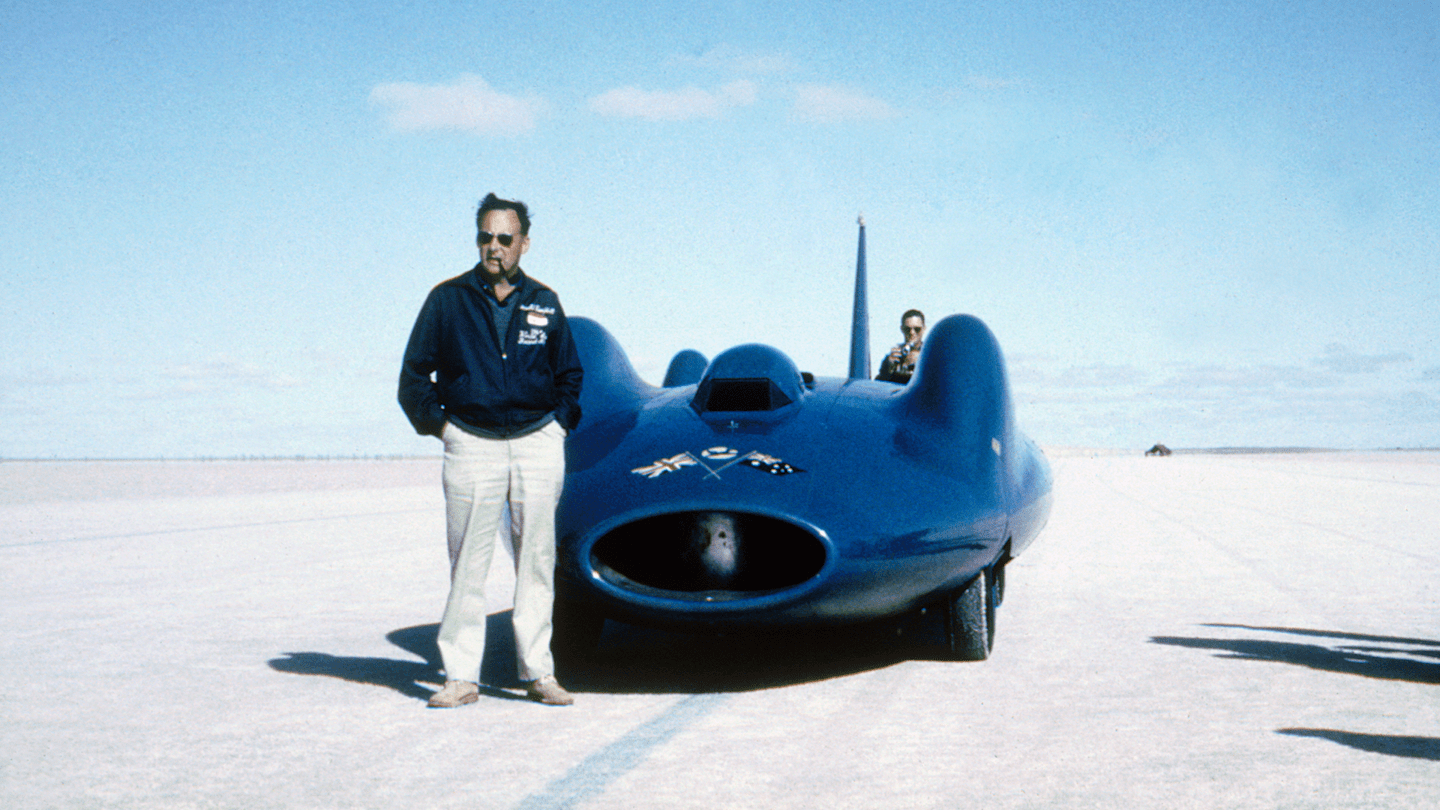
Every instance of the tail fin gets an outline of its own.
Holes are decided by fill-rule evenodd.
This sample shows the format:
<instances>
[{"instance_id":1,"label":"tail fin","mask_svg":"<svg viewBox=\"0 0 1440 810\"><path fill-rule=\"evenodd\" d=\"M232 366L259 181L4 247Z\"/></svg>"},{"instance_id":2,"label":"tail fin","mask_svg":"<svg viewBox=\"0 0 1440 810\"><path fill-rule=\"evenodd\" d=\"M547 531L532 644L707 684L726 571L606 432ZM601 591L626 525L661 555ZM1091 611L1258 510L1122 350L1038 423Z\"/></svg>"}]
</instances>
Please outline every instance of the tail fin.
<instances>
[{"instance_id":1,"label":"tail fin","mask_svg":"<svg viewBox=\"0 0 1440 810\"><path fill-rule=\"evenodd\" d=\"M852 322L849 379L870 379L866 266L865 235L865 223L862 215L858 219L859 233L856 266L856 274Z\"/></svg>"}]
</instances>

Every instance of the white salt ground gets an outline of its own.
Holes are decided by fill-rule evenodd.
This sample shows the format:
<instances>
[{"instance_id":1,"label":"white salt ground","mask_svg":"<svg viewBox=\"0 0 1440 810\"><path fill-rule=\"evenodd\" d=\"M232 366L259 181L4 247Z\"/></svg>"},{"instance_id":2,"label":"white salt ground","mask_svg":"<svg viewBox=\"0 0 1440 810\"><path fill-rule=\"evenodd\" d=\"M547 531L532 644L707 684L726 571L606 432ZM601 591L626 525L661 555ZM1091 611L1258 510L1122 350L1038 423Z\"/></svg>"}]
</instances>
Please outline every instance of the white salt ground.
<instances>
[{"instance_id":1,"label":"white salt ground","mask_svg":"<svg viewBox=\"0 0 1440 810\"><path fill-rule=\"evenodd\" d=\"M610 624L598 660L565 676L578 704L556 709L519 700L507 651L507 566L497 565L488 693L476 705L446 712L424 709L425 695L439 684L432 643L447 580L438 461L0 463L0 808L950 808L972 804L992 808L1433 808L1440 785L1440 453L1137 456L1052 450L1057 493L1050 527L1011 568L993 658L973 665L929 660L885 627L764 638L680 636Z\"/></svg>"}]
</instances>

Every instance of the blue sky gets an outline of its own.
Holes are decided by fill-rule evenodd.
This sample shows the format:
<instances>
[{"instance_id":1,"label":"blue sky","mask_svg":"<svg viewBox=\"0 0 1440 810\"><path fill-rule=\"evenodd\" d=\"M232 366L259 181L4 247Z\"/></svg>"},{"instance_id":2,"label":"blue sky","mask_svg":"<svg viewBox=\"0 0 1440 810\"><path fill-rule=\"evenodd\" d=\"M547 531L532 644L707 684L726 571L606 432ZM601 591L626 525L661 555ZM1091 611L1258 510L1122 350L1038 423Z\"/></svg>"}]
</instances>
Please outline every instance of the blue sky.
<instances>
[{"instance_id":1,"label":"blue sky","mask_svg":"<svg viewBox=\"0 0 1440 810\"><path fill-rule=\"evenodd\" d=\"M525 269L558 290L568 312L606 323L652 383L682 347L712 355L741 341L771 343L820 376L845 373L857 213L868 220L872 363L898 338L898 314L915 305L932 318L963 311L985 319L1005 347L1021 422L1041 445L1440 447L1440 10L1433 2L1319 3L1198 2L450 3L91 3L3 4L0 46L0 459L435 453L435 440L414 436L393 398L399 360L416 312L430 287L474 264L473 206L488 191L528 201L536 218Z\"/></svg>"}]
</instances>

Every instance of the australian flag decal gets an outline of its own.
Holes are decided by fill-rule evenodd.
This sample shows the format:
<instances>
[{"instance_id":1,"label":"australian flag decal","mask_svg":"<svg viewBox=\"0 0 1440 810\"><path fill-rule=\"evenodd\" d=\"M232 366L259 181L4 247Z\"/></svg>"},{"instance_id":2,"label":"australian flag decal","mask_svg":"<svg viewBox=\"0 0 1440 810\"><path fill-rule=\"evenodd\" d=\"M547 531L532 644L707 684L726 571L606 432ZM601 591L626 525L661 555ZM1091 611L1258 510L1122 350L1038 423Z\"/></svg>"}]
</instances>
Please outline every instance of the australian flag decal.
<instances>
[{"instance_id":1,"label":"australian flag decal","mask_svg":"<svg viewBox=\"0 0 1440 810\"><path fill-rule=\"evenodd\" d=\"M804 470L796 467L780 459L757 452L753 452L747 456L738 463L775 476L804 472Z\"/></svg>"}]
</instances>

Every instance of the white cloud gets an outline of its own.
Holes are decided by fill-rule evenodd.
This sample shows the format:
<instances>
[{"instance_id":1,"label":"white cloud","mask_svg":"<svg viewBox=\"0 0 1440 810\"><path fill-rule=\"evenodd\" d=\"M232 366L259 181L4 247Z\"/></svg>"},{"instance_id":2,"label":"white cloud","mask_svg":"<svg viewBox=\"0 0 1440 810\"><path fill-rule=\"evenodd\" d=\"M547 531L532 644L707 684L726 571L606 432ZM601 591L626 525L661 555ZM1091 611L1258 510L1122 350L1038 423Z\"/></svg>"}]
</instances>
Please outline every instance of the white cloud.
<instances>
[{"instance_id":1,"label":"white cloud","mask_svg":"<svg viewBox=\"0 0 1440 810\"><path fill-rule=\"evenodd\" d=\"M721 93L732 106L739 106L753 104L758 96L753 82L745 80L740 80L726 85L721 89Z\"/></svg>"},{"instance_id":2,"label":"white cloud","mask_svg":"<svg viewBox=\"0 0 1440 810\"><path fill-rule=\"evenodd\" d=\"M883 100L846 87L833 85L804 84L797 87L794 110L797 116L806 120L828 123L856 120L881 120L897 117L897 111Z\"/></svg>"},{"instance_id":3,"label":"white cloud","mask_svg":"<svg viewBox=\"0 0 1440 810\"><path fill-rule=\"evenodd\" d=\"M591 110L604 116L624 118L637 118L653 121L686 121L705 118L718 118L730 108L752 104L757 97L753 82L741 80L726 85L713 93L693 86L674 91L648 91L633 87L625 87L613 89L591 99L589 105Z\"/></svg>"},{"instance_id":4,"label":"white cloud","mask_svg":"<svg viewBox=\"0 0 1440 810\"><path fill-rule=\"evenodd\" d=\"M1338 373L1373 373L1382 369L1388 365L1412 362L1413 358L1409 354L1397 353L1378 355L1361 355L1340 344L1329 344L1324 351L1324 357L1318 358L1315 362Z\"/></svg>"},{"instance_id":5,"label":"white cloud","mask_svg":"<svg viewBox=\"0 0 1440 810\"><path fill-rule=\"evenodd\" d=\"M395 82L378 85L370 93L371 102L390 108L388 118L392 126L401 131L454 130L495 135L515 135L534 129L536 118L543 114L547 105L537 97L517 97L498 92L479 76L465 73L451 85L430 85L405 82Z\"/></svg>"},{"instance_id":6,"label":"white cloud","mask_svg":"<svg viewBox=\"0 0 1440 810\"><path fill-rule=\"evenodd\" d=\"M165 369L162 375L178 381L178 390L190 393L215 389L241 387L267 389L282 389L303 386L306 382L289 374L281 373L257 364L227 356L218 356L204 361L179 364Z\"/></svg>"},{"instance_id":7,"label":"white cloud","mask_svg":"<svg viewBox=\"0 0 1440 810\"><path fill-rule=\"evenodd\" d=\"M1020 423L1030 436L1043 444L1143 449L1160 440L1173 448L1236 446L1366 448L1435 446L1440 432L1440 413L1434 391L1422 390L1401 355L1357 356L1335 346L1326 350L1336 361L1333 369L1314 366L1174 363L1150 369L1121 365L1071 366L1045 358L1016 357L1011 366L1012 391L1020 408Z\"/></svg>"}]
</instances>

